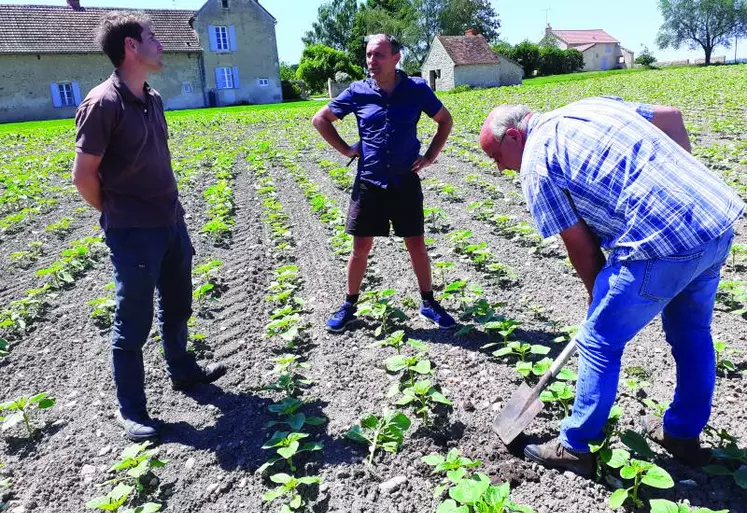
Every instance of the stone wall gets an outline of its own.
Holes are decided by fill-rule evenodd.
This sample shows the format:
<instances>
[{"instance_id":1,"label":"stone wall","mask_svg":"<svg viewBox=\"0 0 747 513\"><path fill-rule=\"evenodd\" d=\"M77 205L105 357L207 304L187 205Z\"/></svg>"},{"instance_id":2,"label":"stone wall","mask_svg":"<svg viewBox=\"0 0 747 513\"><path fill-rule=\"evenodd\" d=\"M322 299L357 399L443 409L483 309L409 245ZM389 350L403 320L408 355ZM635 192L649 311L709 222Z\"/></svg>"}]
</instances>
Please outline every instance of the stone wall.
<instances>
[{"instance_id":1,"label":"stone wall","mask_svg":"<svg viewBox=\"0 0 747 513\"><path fill-rule=\"evenodd\" d=\"M230 105L240 103L260 104L282 102L282 94L275 28L275 21L253 0L231 0L229 9L223 8L219 0L209 0L199 12L194 23L194 28L198 33L203 52L206 88L208 95L217 105ZM209 27L220 26L233 27L235 35L236 49L222 52L211 50ZM219 67L236 68L238 76L238 86L230 89L217 89L215 69Z\"/></svg>"},{"instance_id":2,"label":"stone wall","mask_svg":"<svg viewBox=\"0 0 747 513\"><path fill-rule=\"evenodd\" d=\"M55 107L52 100L51 83L77 83L81 101L91 89L108 78L114 69L107 56L103 54L4 54L0 55L0 122L7 122L65 118L74 117L76 107ZM199 53L171 53L163 55L164 71L150 76L149 83L162 95L166 109L179 109L203 107L203 97L199 69Z\"/></svg>"}]
</instances>

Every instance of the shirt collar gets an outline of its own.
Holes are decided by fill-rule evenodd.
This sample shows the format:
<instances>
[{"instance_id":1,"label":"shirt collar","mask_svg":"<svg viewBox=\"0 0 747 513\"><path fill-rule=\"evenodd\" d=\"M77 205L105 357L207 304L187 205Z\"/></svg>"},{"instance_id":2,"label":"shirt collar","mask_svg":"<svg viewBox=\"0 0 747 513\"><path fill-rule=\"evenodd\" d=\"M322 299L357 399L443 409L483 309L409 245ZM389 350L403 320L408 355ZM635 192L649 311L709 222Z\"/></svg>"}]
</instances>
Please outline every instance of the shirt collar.
<instances>
[{"instance_id":1,"label":"shirt collar","mask_svg":"<svg viewBox=\"0 0 747 513\"><path fill-rule=\"evenodd\" d=\"M392 92L392 96L398 90L402 87L409 77L409 76L405 71L400 69L396 69L395 72L396 76L399 77L399 81ZM365 80L373 90L380 93L383 93L374 79L369 77Z\"/></svg>"},{"instance_id":2,"label":"shirt collar","mask_svg":"<svg viewBox=\"0 0 747 513\"><path fill-rule=\"evenodd\" d=\"M110 78L114 86L126 101L132 102L143 103L143 101L134 95L129 88L124 82L119 75L118 70L114 70ZM153 90L146 81L144 84L144 90L148 96L154 96Z\"/></svg>"}]
</instances>

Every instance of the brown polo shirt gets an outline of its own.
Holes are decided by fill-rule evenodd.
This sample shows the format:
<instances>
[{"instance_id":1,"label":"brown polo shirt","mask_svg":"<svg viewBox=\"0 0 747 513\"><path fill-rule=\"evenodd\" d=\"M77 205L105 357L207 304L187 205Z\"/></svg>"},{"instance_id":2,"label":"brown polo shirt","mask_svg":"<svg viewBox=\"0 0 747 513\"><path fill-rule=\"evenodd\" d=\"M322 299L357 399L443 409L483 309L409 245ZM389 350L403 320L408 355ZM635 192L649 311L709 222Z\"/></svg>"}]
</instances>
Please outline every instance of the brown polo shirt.
<instances>
[{"instance_id":1,"label":"brown polo shirt","mask_svg":"<svg viewBox=\"0 0 747 513\"><path fill-rule=\"evenodd\" d=\"M145 88L145 101L138 99L128 88L115 71L110 78L92 90L78 108L76 114L76 152L102 156L99 172L101 183L103 210L100 221L102 228L144 228L170 226L182 219L184 211L179 201L175 177L171 166L167 127L162 99L159 94L146 83Z\"/></svg>"}]
</instances>

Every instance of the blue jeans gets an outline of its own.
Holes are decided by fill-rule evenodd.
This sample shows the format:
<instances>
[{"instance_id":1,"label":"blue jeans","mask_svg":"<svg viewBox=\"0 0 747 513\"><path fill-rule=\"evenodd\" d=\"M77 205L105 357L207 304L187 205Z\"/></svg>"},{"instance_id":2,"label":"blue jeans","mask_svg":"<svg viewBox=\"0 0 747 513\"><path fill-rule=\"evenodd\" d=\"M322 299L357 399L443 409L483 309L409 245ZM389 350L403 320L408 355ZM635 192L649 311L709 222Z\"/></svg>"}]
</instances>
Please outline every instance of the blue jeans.
<instances>
[{"instance_id":1,"label":"blue jeans","mask_svg":"<svg viewBox=\"0 0 747 513\"><path fill-rule=\"evenodd\" d=\"M571 416L561 423L560 441L568 448L582 452L589 452L588 443L603 438L602 431L616 396L622 356L625 345L660 313L666 337L676 364L676 387L673 400L664 417L664 428L669 435L680 438L697 438L709 419L715 382L715 355L710 329L721 267L728 256L734 232L730 228L726 233L707 243L682 253L659 259L624 262L604 267L595 280L592 304L577 336L579 359L577 393Z\"/></svg>"},{"instance_id":2,"label":"blue jeans","mask_svg":"<svg viewBox=\"0 0 747 513\"><path fill-rule=\"evenodd\" d=\"M172 226L159 228L115 228L107 230L105 239L110 251L113 265L117 301L114 318L112 344L112 365L118 403L123 416L135 416L146 412L143 355L142 350L150 331L153 319L154 290L158 290L158 319L168 374L175 379L188 379L200 371L195 359L187 350L187 322L191 315L192 292L191 273L193 249L185 224L180 222Z\"/></svg>"}]
</instances>

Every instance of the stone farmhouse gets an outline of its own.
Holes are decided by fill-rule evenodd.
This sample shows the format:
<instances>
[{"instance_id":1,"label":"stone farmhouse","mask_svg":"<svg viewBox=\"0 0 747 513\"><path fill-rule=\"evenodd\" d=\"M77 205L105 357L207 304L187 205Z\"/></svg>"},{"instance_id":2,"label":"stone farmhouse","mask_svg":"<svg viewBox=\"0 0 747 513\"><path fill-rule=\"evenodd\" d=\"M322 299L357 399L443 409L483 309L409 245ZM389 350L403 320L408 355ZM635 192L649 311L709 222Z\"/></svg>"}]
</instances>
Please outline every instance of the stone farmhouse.
<instances>
[{"instance_id":1,"label":"stone farmhouse","mask_svg":"<svg viewBox=\"0 0 747 513\"><path fill-rule=\"evenodd\" d=\"M422 67L422 77L426 79L433 90L449 90L461 85L467 85L473 87L493 87L522 84L523 70L519 64L505 57L494 53L485 38L481 35L476 35L469 29L465 36L437 36L432 42L429 53Z\"/></svg>"},{"instance_id":2,"label":"stone farmhouse","mask_svg":"<svg viewBox=\"0 0 747 513\"><path fill-rule=\"evenodd\" d=\"M162 94L166 110L242 104L281 103L282 97L275 27L276 19L256 0L207 0L199 10L146 9L154 24L154 30L164 47L164 71L151 76L149 83ZM113 69L110 61L94 44L94 31L101 17L109 9L86 7L77 0L67 0L68 6L0 5L0 122L9 122L73 117L76 107L90 90L109 76Z\"/></svg>"},{"instance_id":3,"label":"stone farmhouse","mask_svg":"<svg viewBox=\"0 0 747 513\"><path fill-rule=\"evenodd\" d=\"M545 29L545 35L540 42L541 45L551 44L563 50L573 47L583 54L584 66L583 71L597 71L620 68L632 68L634 64L634 53L621 46L620 42L601 29L585 30L555 30L548 24Z\"/></svg>"}]
</instances>

